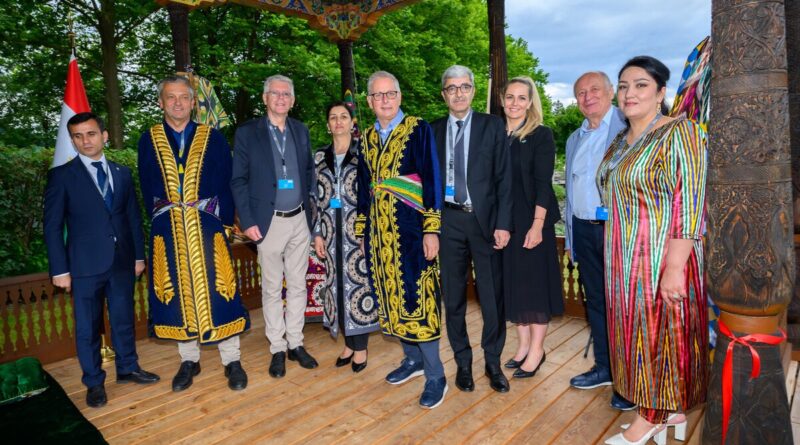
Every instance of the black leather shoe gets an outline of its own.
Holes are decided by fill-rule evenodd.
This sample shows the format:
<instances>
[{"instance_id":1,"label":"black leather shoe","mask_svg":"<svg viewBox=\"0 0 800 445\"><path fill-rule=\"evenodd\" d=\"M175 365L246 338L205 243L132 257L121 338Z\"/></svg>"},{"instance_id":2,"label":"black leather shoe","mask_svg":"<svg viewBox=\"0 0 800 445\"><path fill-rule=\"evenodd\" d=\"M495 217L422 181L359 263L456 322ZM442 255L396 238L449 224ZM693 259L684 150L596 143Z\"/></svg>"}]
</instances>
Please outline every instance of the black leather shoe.
<instances>
[{"instance_id":1,"label":"black leather shoe","mask_svg":"<svg viewBox=\"0 0 800 445\"><path fill-rule=\"evenodd\" d=\"M288 350L288 359L293 361L297 361L301 367L308 369L312 369L317 367L318 365L317 361L305 350L303 346L299 346L296 348Z\"/></svg>"},{"instance_id":2,"label":"black leather shoe","mask_svg":"<svg viewBox=\"0 0 800 445\"><path fill-rule=\"evenodd\" d=\"M462 391L467 392L472 392L474 389L474 382L473 380L471 366L467 367L458 366L457 370L456 379L455 383L457 388Z\"/></svg>"},{"instance_id":3,"label":"black leather shoe","mask_svg":"<svg viewBox=\"0 0 800 445\"><path fill-rule=\"evenodd\" d=\"M228 385L231 390L244 390L247 386L248 380L247 375L241 365L240 361L237 360L226 365L224 373L228 380Z\"/></svg>"},{"instance_id":4,"label":"black leather shoe","mask_svg":"<svg viewBox=\"0 0 800 445\"><path fill-rule=\"evenodd\" d=\"M98 408L106 405L107 401L107 396L103 384L94 386L88 389L86 396L86 402L88 406L94 408Z\"/></svg>"},{"instance_id":5,"label":"black leather shoe","mask_svg":"<svg viewBox=\"0 0 800 445\"><path fill-rule=\"evenodd\" d=\"M485 375L489 378L490 382L490 387L497 392L504 393L509 391L510 385L506 377L503 373L499 365L500 364L496 364L488 365L488 363L485 367Z\"/></svg>"},{"instance_id":6,"label":"black leather shoe","mask_svg":"<svg viewBox=\"0 0 800 445\"><path fill-rule=\"evenodd\" d=\"M612 408L623 411L629 411L634 409L637 405L631 402L624 398L615 391L614 390L610 405Z\"/></svg>"},{"instance_id":7,"label":"black leather shoe","mask_svg":"<svg viewBox=\"0 0 800 445\"><path fill-rule=\"evenodd\" d=\"M123 375L117 375L117 383L122 383L133 382L139 384L149 384L158 382L161 378L157 375L140 369L139 370Z\"/></svg>"},{"instance_id":8,"label":"black leather shoe","mask_svg":"<svg viewBox=\"0 0 800 445\"><path fill-rule=\"evenodd\" d=\"M175 393L189 388L193 382L193 377L199 374L201 370L199 362L183 361L178 371L172 381L172 389Z\"/></svg>"},{"instance_id":9,"label":"black leather shoe","mask_svg":"<svg viewBox=\"0 0 800 445\"><path fill-rule=\"evenodd\" d=\"M536 372L540 369L541 365L545 362L546 358L546 353L543 352L542 358L537 366L534 370L530 371L525 371L521 366L514 372L513 377L516 378L530 378L535 376Z\"/></svg>"},{"instance_id":10,"label":"black leather shoe","mask_svg":"<svg viewBox=\"0 0 800 445\"><path fill-rule=\"evenodd\" d=\"M273 353L269 369L269 375L275 378L279 378L285 376L285 368L286 352L279 352L274 354Z\"/></svg>"},{"instance_id":11,"label":"black leather shoe","mask_svg":"<svg viewBox=\"0 0 800 445\"><path fill-rule=\"evenodd\" d=\"M337 357L335 364L336 367L343 367L350 363L353 357L354 353L351 353L350 356L342 358L343 357Z\"/></svg>"},{"instance_id":12,"label":"black leather shoe","mask_svg":"<svg viewBox=\"0 0 800 445\"><path fill-rule=\"evenodd\" d=\"M365 361L361 363L357 363L353 361L351 366L354 373L358 373L364 370L367 366L367 362L365 359Z\"/></svg>"},{"instance_id":13,"label":"black leather shoe","mask_svg":"<svg viewBox=\"0 0 800 445\"><path fill-rule=\"evenodd\" d=\"M511 369L515 369L519 368L526 359L527 355L524 357L519 361L515 360L514 359L513 357L507 361L504 365L506 368Z\"/></svg>"}]
</instances>

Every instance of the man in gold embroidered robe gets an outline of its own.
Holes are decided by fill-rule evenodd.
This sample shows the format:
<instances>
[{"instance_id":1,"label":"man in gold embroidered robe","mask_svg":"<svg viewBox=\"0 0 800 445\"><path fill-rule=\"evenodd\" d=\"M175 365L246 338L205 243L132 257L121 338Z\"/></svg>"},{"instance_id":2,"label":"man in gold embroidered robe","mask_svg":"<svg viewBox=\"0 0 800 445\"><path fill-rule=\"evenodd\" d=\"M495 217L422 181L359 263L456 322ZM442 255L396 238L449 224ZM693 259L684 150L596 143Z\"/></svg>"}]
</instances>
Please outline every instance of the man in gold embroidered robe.
<instances>
[{"instance_id":1,"label":"man in gold embroidered robe","mask_svg":"<svg viewBox=\"0 0 800 445\"><path fill-rule=\"evenodd\" d=\"M158 83L158 102L164 113L164 121L152 127L141 136L138 146L138 167L144 205L151 218L149 284L149 325L152 335L159 338L177 340L181 363L172 383L173 391L181 391L191 386L193 377L200 372L200 344L217 344L230 388L235 390L245 389L248 378L240 363L239 334L249 329L249 316L241 302L236 275L224 228L233 224L234 207L229 183L232 169L232 152L223 135L211 127L193 122L190 118L194 103L194 91L186 78L170 77Z\"/></svg>"},{"instance_id":2,"label":"man in gold embroidered robe","mask_svg":"<svg viewBox=\"0 0 800 445\"><path fill-rule=\"evenodd\" d=\"M358 213L355 229L357 235L364 234L364 245L369 271L369 280L379 304L379 322L384 333L400 338L405 357L400 366L385 377L388 383L397 385L424 374L427 381L419 402L423 408L433 409L443 402L447 387L444 371L439 355L439 341L441 331L439 271L436 262L439 246L440 216L442 203L440 173L433 133L429 124L420 118L404 115L400 107L402 97L398 80L389 72L377 71L368 80L368 104L377 117L376 125L366 128L361 145L358 176Z\"/></svg>"}]
</instances>

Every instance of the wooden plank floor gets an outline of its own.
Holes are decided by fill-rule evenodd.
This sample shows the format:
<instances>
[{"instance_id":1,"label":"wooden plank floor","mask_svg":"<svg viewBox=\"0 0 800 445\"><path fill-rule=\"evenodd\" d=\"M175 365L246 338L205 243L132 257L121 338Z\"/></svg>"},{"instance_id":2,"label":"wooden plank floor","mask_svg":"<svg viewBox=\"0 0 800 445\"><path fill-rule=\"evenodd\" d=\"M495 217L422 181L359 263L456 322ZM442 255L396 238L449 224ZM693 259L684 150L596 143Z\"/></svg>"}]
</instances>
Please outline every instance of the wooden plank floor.
<instances>
[{"instance_id":1,"label":"wooden plank floor","mask_svg":"<svg viewBox=\"0 0 800 445\"><path fill-rule=\"evenodd\" d=\"M334 368L333 363L343 347L343 340L334 341L318 322L305 326L305 346L320 362L320 368L306 371L294 362L287 362L287 376L276 380L267 375L269 356L261 309L250 312L254 327L241 338L242 362L250 380L246 391L229 391L216 348L204 348L201 358L202 370L189 390L173 394L170 383L180 364L177 349L173 342L142 340L137 345L142 368L160 374L162 381L154 385L116 384L113 364L106 364L109 403L102 409L87 408L77 360L72 358L46 366L85 415L111 444L253 444L338 443L437 444L448 443L493 444L516 443L545 444L597 444L620 431L617 425L631 421L632 413L621 413L609 407L611 387L583 391L569 388L569 378L592 367L593 357L582 358L590 334L585 320L562 317L552 321L545 343L548 359L534 378L521 381L511 379L511 392L501 395L491 390L482 371L484 363L480 347L481 317L476 301L469 304L467 319L475 359L473 366L476 390L465 394L454 387L455 369L451 348L445 337L441 343L441 353L450 386L445 402L434 411L422 410L417 403L425 379L415 379L397 388L383 382L385 375L401 361L401 345L376 333L370 337L368 369L356 375L348 367ZM689 444L699 444L703 412L701 407L689 413ZM513 355L518 341L515 329L510 325L503 360ZM800 432L800 409L796 403L792 412L795 432ZM789 394L799 397L793 379ZM669 444L681 443L670 437Z\"/></svg>"}]
</instances>

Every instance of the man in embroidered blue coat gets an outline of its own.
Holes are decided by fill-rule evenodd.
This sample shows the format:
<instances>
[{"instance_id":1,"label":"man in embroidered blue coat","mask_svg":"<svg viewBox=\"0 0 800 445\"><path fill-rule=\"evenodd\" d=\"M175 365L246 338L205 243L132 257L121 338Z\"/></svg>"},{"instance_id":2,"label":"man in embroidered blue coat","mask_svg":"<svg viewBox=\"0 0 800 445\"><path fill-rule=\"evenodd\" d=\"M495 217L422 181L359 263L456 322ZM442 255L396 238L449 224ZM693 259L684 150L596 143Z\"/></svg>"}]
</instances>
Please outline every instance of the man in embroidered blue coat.
<instances>
[{"instance_id":1,"label":"man in embroidered blue coat","mask_svg":"<svg viewBox=\"0 0 800 445\"><path fill-rule=\"evenodd\" d=\"M384 333L400 338L405 355L400 367L388 374L385 380L391 384L400 384L424 373L427 381L419 402L422 407L432 409L443 402L447 387L443 368L439 355L439 340L441 332L439 272L435 262L439 247L440 216L442 201L438 161L433 133L428 123L416 117L404 115L400 108L402 98L398 80L389 72L379 71L371 75L368 81L368 104L378 117L376 123L365 130L360 153L358 179L358 213L355 230L357 235L365 234L364 246L369 270L369 280L379 304L380 325Z\"/></svg>"},{"instance_id":2,"label":"man in embroidered blue coat","mask_svg":"<svg viewBox=\"0 0 800 445\"><path fill-rule=\"evenodd\" d=\"M181 391L191 386L193 377L200 372L199 344L217 343L230 389L245 389L248 378L241 366L238 335L249 328L249 316L241 302L236 275L224 228L233 224L234 206L229 184L232 168L232 154L229 145L222 134L208 126L192 122L190 117L194 104L194 91L186 78L170 77L158 83L159 105L164 111L164 121L152 127L141 136L139 143L138 167L144 204L152 223L150 238L149 299L151 333L159 338L177 340L182 363L172 382L173 391Z\"/></svg>"}]
</instances>

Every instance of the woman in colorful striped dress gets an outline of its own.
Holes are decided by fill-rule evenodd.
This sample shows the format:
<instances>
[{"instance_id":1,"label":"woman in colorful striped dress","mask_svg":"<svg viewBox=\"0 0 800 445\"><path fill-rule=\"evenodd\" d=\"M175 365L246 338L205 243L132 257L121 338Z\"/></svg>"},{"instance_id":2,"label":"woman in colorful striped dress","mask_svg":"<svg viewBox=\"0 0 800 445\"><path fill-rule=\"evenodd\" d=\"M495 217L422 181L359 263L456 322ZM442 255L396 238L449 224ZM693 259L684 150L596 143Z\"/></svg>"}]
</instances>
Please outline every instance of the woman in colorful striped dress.
<instances>
[{"instance_id":1,"label":"woman in colorful striped dress","mask_svg":"<svg viewBox=\"0 0 800 445\"><path fill-rule=\"evenodd\" d=\"M669 71L661 62L651 57L641 56L629 60L620 71L617 97L619 106L630 125L612 144L598 170L598 185L608 217L605 234L606 293L611 365L615 389L624 397L639 405L638 415L625 431L607 440L607 444L645 444L653 435L659 445L666 442L667 426L676 425L676 438L680 439L685 430L685 412L704 401L707 378L707 319L706 298L703 282L703 249L704 201L706 174L706 134L698 125L684 118L675 119L662 115Z\"/></svg>"}]
</instances>

